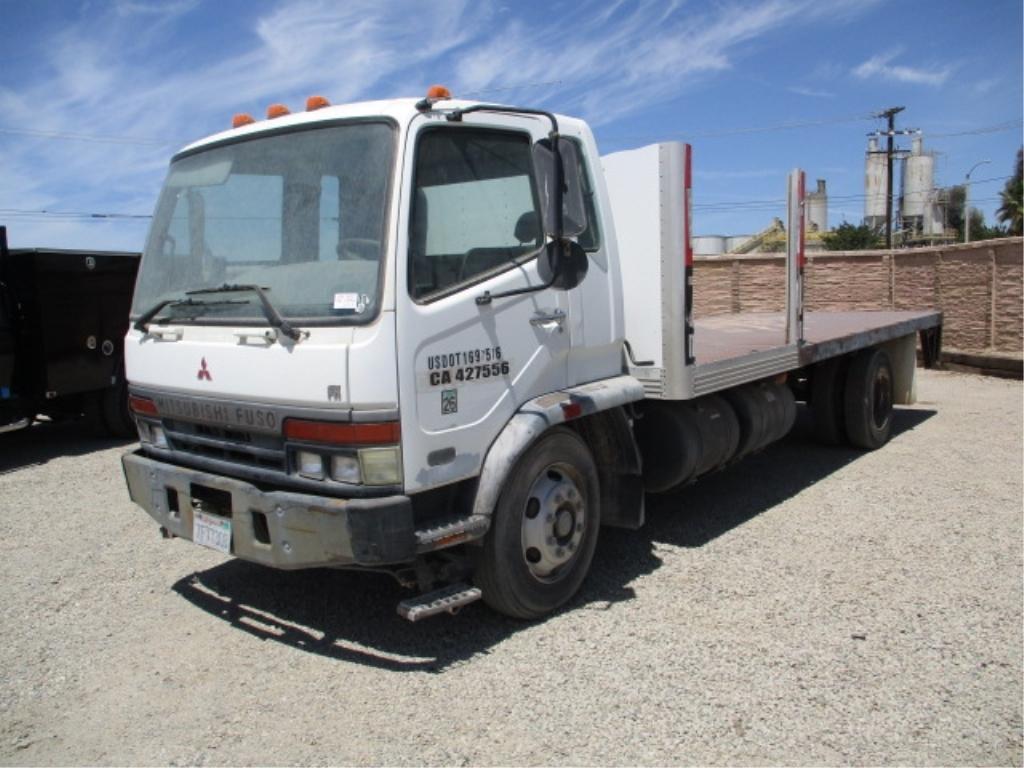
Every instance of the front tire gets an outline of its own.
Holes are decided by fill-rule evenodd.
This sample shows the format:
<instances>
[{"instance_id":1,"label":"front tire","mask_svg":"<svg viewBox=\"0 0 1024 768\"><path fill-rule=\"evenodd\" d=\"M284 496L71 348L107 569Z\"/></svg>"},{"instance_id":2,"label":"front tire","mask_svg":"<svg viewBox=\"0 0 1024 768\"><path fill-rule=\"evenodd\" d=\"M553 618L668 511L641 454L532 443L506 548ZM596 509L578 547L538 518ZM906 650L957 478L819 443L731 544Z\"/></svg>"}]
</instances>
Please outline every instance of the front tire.
<instances>
[{"instance_id":1,"label":"front tire","mask_svg":"<svg viewBox=\"0 0 1024 768\"><path fill-rule=\"evenodd\" d=\"M483 591L483 599L492 609L514 618L535 619L550 613L565 603L578 591L590 567L600 527L599 484L596 466L588 448L578 435L565 427L557 427L542 435L520 458L511 472L496 506L490 529L485 539L481 561L474 576L475 583Z\"/></svg>"}]
</instances>

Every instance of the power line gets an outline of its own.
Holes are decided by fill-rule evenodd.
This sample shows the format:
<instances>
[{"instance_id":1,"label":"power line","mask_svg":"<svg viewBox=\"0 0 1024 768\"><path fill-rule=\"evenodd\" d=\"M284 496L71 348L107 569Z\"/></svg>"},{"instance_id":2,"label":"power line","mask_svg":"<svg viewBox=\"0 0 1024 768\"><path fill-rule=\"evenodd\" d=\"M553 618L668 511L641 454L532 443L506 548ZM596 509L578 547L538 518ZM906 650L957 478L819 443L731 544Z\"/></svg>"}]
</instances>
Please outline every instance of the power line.
<instances>
[{"instance_id":1,"label":"power line","mask_svg":"<svg viewBox=\"0 0 1024 768\"><path fill-rule=\"evenodd\" d=\"M762 199L729 201L723 200L704 203L693 203L693 211L707 212L713 209L736 209L751 210L776 208L786 204L786 199L782 198ZM842 195L828 195L828 203L848 203L857 201L885 199L887 195L883 192L870 195L865 193ZM1008 175L975 180L968 182L972 185L1003 181L1012 177ZM903 193L904 198L925 194L929 194L935 190L930 190L920 193ZM962 184L952 186L963 186Z\"/></svg>"},{"instance_id":2,"label":"power line","mask_svg":"<svg viewBox=\"0 0 1024 768\"><path fill-rule=\"evenodd\" d=\"M1014 120L989 126L973 129L969 129L957 132L943 133L927 134L929 138L946 138L994 133L1006 131L1021 127L1024 123L1022 120Z\"/></svg>"},{"instance_id":3,"label":"power line","mask_svg":"<svg viewBox=\"0 0 1024 768\"><path fill-rule=\"evenodd\" d=\"M153 215L145 214L137 214L114 212L86 212L64 211L53 211L45 209L5 209L0 209L0 215L22 217L48 217L78 219L151 219Z\"/></svg>"},{"instance_id":4,"label":"power line","mask_svg":"<svg viewBox=\"0 0 1024 768\"><path fill-rule=\"evenodd\" d=\"M139 137L106 136L56 131L0 127L0 134L19 135L41 138L49 138L91 142L133 145L164 146L176 143L168 140L147 139Z\"/></svg>"},{"instance_id":5,"label":"power line","mask_svg":"<svg viewBox=\"0 0 1024 768\"><path fill-rule=\"evenodd\" d=\"M32 209L0 208L0 215L13 219L44 218L76 220L148 220L152 218L152 214L142 214L118 212L65 211L44 209ZM692 204L693 212L708 213L725 212L737 210L744 211L753 211L778 209L785 206L787 202L785 198L771 198L731 201L723 200ZM872 195L862 194L828 195L829 204L843 204L886 197L885 192ZM1004 181L1012 176L1006 175L969 181L972 186L980 184ZM246 220L264 219L267 217L237 217L210 217L219 219ZM982 202L985 198L979 198L977 202Z\"/></svg>"},{"instance_id":6,"label":"power line","mask_svg":"<svg viewBox=\"0 0 1024 768\"><path fill-rule=\"evenodd\" d=\"M875 118L869 113L816 120L802 121L794 121L764 126L755 126L724 129L713 131L676 131L653 135L640 136L636 135L606 134L602 133L603 138L612 138L622 140L652 140L660 137L671 136L685 137L689 139L708 138L717 138L738 135L796 129L841 123L858 122Z\"/></svg>"}]
</instances>

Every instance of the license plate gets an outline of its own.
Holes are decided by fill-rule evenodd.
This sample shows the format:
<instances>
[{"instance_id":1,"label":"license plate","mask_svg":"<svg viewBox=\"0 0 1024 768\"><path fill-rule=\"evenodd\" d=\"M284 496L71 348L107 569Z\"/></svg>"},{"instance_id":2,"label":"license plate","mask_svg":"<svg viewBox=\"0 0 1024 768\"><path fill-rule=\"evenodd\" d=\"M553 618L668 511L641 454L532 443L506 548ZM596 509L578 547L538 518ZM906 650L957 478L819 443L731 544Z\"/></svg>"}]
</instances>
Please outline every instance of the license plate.
<instances>
[{"instance_id":1,"label":"license plate","mask_svg":"<svg viewBox=\"0 0 1024 768\"><path fill-rule=\"evenodd\" d=\"M193 542L225 554L230 554L232 527L232 523L230 519L208 514L200 511L195 511L193 521Z\"/></svg>"}]
</instances>

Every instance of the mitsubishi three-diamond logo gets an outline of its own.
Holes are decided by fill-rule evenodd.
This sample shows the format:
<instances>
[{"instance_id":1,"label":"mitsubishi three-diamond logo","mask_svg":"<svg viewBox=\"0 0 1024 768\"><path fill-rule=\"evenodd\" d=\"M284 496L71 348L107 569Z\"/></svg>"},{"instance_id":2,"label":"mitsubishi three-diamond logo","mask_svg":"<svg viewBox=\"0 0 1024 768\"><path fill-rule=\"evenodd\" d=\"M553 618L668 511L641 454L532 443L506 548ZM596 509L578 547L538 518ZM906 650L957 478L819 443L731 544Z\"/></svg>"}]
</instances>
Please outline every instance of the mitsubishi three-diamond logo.
<instances>
[{"instance_id":1,"label":"mitsubishi three-diamond logo","mask_svg":"<svg viewBox=\"0 0 1024 768\"><path fill-rule=\"evenodd\" d=\"M212 381L212 377L210 372L207 366L207 362L204 356L201 360L201 366L197 374L197 379L200 380Z\"/></svg>"}]
</instances>

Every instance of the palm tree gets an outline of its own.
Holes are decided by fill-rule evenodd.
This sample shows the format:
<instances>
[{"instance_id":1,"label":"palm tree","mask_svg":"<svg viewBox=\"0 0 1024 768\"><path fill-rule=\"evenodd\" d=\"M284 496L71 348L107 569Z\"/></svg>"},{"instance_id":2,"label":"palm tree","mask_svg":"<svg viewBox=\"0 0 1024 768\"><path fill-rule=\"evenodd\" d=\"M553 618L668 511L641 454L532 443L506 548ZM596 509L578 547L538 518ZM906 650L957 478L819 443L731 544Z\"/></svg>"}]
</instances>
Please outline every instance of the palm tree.
<instances>
[{"instance_id":1,"label":"palm tree","mask_svg":"<svg viewBox=\"0 0 1024 768\"><path fill-rule=\"evenodd\" d=\"M999 220L1007 224L1010 235L1021 235L1024 231L1024 147L1018 151L1015 174L1007 182L1005 187L1001 194L1002 204L996 213Z\"/></svg>"}]
</instances>

